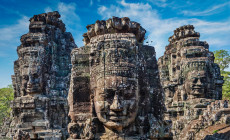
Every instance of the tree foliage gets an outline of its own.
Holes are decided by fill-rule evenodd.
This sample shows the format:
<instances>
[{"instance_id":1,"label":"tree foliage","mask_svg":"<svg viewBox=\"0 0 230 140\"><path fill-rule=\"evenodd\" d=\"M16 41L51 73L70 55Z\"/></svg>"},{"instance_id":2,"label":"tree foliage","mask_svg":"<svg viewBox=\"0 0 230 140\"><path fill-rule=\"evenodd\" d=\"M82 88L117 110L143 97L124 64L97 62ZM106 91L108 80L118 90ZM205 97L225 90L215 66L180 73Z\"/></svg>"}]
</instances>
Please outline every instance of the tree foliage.
<instances>
[{"instance_id":1,"label":"tree foliage","mask_svg":"<svg viewBox=\"0 0 230 140\"><path fill-rule=\"evenodd\" d=\"M8 85L7 87L3 88L0 89L0 124L2 124L3 119L10 116L11 109L10 107L10 103L14 98L14 94L12 85Z\"/></svg>"},{"instance_id":2,"label":"tree foliage","mask_svg":"<svg viewBox=\"0 0 230 140\"><path fill-rule=\"evenodd\" d=\"M223 71L227 68L229 67L230 63L230 53L229 55L228 51L224 50L216 50L218 51L214 51L215 60L215 64L216 62L219 66L221 71Z\"/></svg>"},{"instance_id":3,"label":"tree foliage","mask_svg":"<svg viewBox=\"0 0 230 140\"><path fill-rule=\"evenodd\" d=\"M223 98L226 99L230 99L230 72L225 70L228 68L229 68L230 64L230 55L228 51L224 50L216 50L218 51L214 51L215 61L219 66L220 67L221 75L224 76L224 82L222 91L223 95Z\"/></svg>"}]
</instances>

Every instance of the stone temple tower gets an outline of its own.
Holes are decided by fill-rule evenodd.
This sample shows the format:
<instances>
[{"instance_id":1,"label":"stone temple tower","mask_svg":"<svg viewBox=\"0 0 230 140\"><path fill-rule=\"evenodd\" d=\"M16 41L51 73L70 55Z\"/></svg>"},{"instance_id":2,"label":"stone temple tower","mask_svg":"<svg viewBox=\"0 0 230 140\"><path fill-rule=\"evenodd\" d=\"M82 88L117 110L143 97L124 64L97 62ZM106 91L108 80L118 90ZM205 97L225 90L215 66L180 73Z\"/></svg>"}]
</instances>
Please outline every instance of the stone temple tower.
<instances>
[{"instance_id":1,"label":"stone temple tower","mask_svg":"<svg viewBox=\"0 0 230 140\"><path fill-rule=\"evenodd\" d=\"M107 20L96 21L96 23L87 26L87 33L83 34L85 46L74 49L71 54L72 66L70 88L68 98L70 108L69 113L71 118L71 122L68 127L70 139L144 139L164 138L169 137L169 130L170 126L168 122L163 121L164 104L163 99L163 91L160 85L158 70L154 47L143 45L144 36L146 31L141 27L139 23L132 21L126 17L122 18L114 17Z\"/></svg>"},{"instance_id":2,"label":"stone temple tower","mask_svg":"<svg viewBox=\"0 0 230 140\"><path fill-rule=\"evenodd\" d=\"M222 101L222 92L223 78L220 74L220 70L218 65L214 63L214 57L213 53L209 51L209 46L207 42L199 40L200 34L194 30L193 25L185 25L174 30L174 34L169 38L169 45L166 46L164 55L158 59L158 63L161 82L165 93L165 103L167 110L165 113L165 119L173 121L172 130L174 139L182 140L193 139L203 139L206 135L203 130L207 128L209 129L207 132L213 129L213 125L218 124L226 125L230 118L228 105L227 101Z\"/></svg>"},{"instance_id":3,"label":"stone temple tower","mask_svg":"<svg viewBox=\"0 0 230 140\"><path fill-rule=\"evenodd\" d=\"M10 126L14 129L9 130L12 135L15 135L15 139L25 132L28 132L30 139L41 139L54 137L59 138L63 138L67 137L68 112L68 106L67 99L69 84L71 64L70 55L71 50L76 47L71 33L65 32L65 24L59 19L61 15L57 12L51 12L42 14L35 15L30 19L29 32L21 37L21 45L16 49L19 57L14 63L14 72L16 73L12 76L14 91L14 99L11 105L13 110L13 120Z\"/></svg>"}]
</instances>

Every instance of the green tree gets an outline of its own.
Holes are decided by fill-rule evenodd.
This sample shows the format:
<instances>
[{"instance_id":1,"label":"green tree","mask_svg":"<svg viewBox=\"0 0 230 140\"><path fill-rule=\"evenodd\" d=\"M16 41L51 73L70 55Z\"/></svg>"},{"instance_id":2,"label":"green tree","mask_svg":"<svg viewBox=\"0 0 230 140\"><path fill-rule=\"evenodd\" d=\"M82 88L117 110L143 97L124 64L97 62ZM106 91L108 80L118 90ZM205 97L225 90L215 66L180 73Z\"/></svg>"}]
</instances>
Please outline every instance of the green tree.
<instances>
[{"instance_id":1,"label":"green tree","mask_svg":"<svg viewBox=\"0 0 230 140\"><path fill-rule=\"evenodd\" d=\"M0 126L3 122L3 119L10 116L11 109L10 107L10 103L14 98L14 94L12 85L8 85L7 87L3 88L0 89Z\"/></svg>"},{"instance_id":2,"label":"green tree","mask_svg":"<svg viewBox=\"0 0 230 140\"><path fill-rule=\"evenodd\" d=\"M215 60L215 64L216 62L219 66L221 71L223 71L227 68L229 67L230 63L230 53L229 55L228 51L224 50L216 50L218 51L214 51Z\"/></svg>"},{"instance_id":3,"label":"green tree","mask_svg":"<svg viewBox=\"0 0 230 140\"><path fill-rule=\"evenodd\" d=\"M218 51L214 51L215 61L219 66L220 67L221 75L224 76L224 82L222 91L223 95L223 98L226 99L230 99L230 72L225 70L228 68L229 68L230 64L230 55L228 51L224 50L216 50Z\"/></svg>"}]
</instances>

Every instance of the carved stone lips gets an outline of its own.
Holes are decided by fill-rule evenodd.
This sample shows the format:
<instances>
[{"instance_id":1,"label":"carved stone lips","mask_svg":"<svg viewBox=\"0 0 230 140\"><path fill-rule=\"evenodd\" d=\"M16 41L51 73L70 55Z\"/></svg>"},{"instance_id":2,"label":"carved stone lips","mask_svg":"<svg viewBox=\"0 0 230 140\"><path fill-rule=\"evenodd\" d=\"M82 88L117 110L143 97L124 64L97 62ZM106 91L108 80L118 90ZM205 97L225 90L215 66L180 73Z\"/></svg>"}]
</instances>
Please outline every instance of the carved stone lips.
<instances>
[{"instance_id":1,"label":"carved stone lips","mask_svg":"<svg viewBox=\"0 0 230 140\"><path fill-rule=\"evenodd\" d=\"M117 121L124 120L125 116L121 113L123 112L118 113L112 112L110 112L109 115L108 115L110 120Z\"/></svg>"},{"instance_id":2,"label":"carved stone lips","mask_svg":"<svg viewBox=\"0 0 230 140\"><path fill-rule=\"evenodd\" d=\"M192 88L194 89L198 88L196 89L204 88L204 86L202 85L194 85L196 84L192 85Z\"/></svg>"},{"instance_id":3,"label":"carved stone lips","mask_svg":"<svg viewBox=\"0 0 230 140\"><path fill-rule=\"evenodd\" d=\"M28 93L29 92L37 92L39 89L39 87L35 86L37 87L29 87L26 89Z\"/></svg>"},{"instance_id":4,"label":"carved stone lips","mask_svg":"<svg viewBox=\"0 0 230 140\"><path fill-rule=\"evenodd\" d=\"M203 87L193 87L193 89L203 89Z\"/></svg>"},{"instance_id":5,"label":"carved stone lips","mask_svg":"<svg viewBox=\"0 0 230 140\"><path fill-rule=\"evenodd\" d=\"M124 120L125 116L110 116L109 119L115 121L120 121Z\"/></svg>"},{"instance_id":6,"label":"carved stone lips","mask_svg":"<svg viewBox=\"0 0 230 140\"><path fill-rule=\"evenodd\" d=\"M197 87L192 87L192 89L203 89L205 87L199 86L195 86Z\"/></svg>"}]
</instances>

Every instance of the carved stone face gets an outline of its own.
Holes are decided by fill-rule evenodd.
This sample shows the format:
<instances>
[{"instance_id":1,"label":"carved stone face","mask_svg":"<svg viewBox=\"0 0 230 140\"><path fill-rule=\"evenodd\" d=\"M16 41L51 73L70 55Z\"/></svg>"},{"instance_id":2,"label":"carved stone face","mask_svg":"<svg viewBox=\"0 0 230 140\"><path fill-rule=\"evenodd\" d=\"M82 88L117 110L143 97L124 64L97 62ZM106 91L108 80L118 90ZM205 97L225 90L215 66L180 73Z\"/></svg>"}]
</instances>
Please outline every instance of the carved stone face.
<instances>
[{"instance_id":1,"label":"carved stone face","mask_svg":"<svg viewBox=\"0 0 230 140\"><path fill-rule=\"evenodd\" d=\"M35 65L31 67L27 69L28 70L24 69L25 71L23 75L22 76L22 82L23 90L28 94L32 94L41 93L43 88L42 79L42 74Z\"/></svg>"},{"instance_id":2,"label":"carved stone face","mask_svg":"<svg viewBox=\"0 0 230 140\"><path fill-rule=\"evenodd\" d=\"M192 71L188 73L187 78L185 81L185 87L186 93L189 93L187 94L197 97L201 97L199 98L205 97L205 91L207 90L207 86L208 78L205 71Z\"/></svg>"},{"instance_id":3,"label":"carved stone face","mask_svg":"<svg viewBox=\"0 0 230 140\"><path fill-rule=\"evenodd\" d=\"M111 76L110 77L106 77L105 82L105 88L97 88L96 90L96 94L94 100L96 113L99 120L104 123L104 125L110 128L119 130L127 126L132 123L135 119L138 111L138 106L139 96L138 85L137 81L129 80L127 79L129 78Z\"/></svg>"},{"instance_id":4,"label":"carved stone face","mask_svg":"<svg viewBox=\"0 0 230 140\"><path fill-rule=\"evenodd\" d=\"M136 52L136 48L129 43L123 43L119 44L116 42L112 42L114 43L105 44L104 50L99 53L101 54L96 54L94 59L96 60L101 57L99 62L94 64L96 65L95 70L101 73L95 74L96 83L96 87L94 90L94 104L98 119L108 128L117 130L118 131L122 130L122 128L127 126L131 124L135 119L137 115L138 110L139 96L139 91L138 84L136 63L137 59Z\"/></svg>"},{"instance_id":5,"label":"carved stone face","mask_svg":"<svg viewBox=\"0 0 230 140\"><path fill-rule=\"evenodd\" d=\"M33 94L41 93L43 88L43 78L42 69L43 65L42 63L44 59L44 49L39 47L25 47L27 48L22 48L19 50L20 62L20 67L21 85L21 93L22 95Z\"/></svg>"},{"instance_id":6,"label":"carved stone face","mask_svg":"<svg viewBox=\"0 0 230 140\"><path fill-rule=\"evenodd\" d=\"M30 94L33 93L39 93L41 92L43 87L42 84L42 75L39 75L41 74L37 71L33 71L29 73L28 78L27 87L26 92Z\"/></svg>"}]
</instances>

